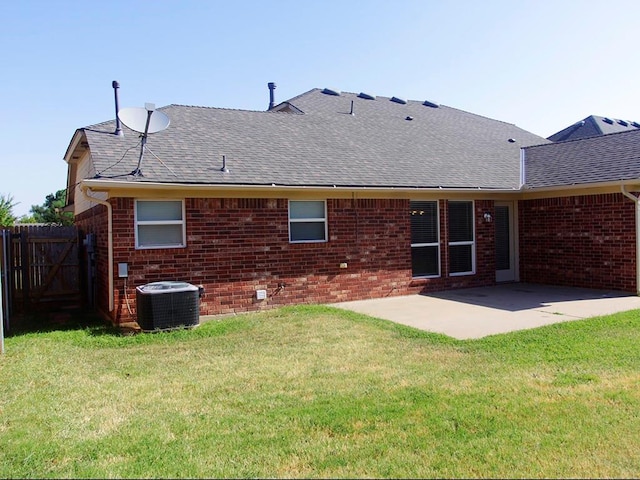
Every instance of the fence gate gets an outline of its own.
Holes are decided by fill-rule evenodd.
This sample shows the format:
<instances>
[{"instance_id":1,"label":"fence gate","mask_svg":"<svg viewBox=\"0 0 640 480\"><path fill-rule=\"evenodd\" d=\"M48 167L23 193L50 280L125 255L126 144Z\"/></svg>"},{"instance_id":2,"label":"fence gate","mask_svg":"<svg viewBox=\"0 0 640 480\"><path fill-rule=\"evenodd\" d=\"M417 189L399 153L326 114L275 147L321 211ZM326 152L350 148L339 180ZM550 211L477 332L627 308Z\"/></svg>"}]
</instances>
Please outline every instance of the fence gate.
<instances>
[{"instance_id":1,"label":"fence gate","mask_svg":"<svg viewBox=\"0 0 640 480\"><path fill-rule=\"evenodd\" d=\"M81 304L82 294L80 282L80 264L78 231L76 227L48 226L16 226L3 230L2 255L3 286L6 285L7 304L5 310L10 315L29 313L60 305Z\"/></svg>"}]
</instances>

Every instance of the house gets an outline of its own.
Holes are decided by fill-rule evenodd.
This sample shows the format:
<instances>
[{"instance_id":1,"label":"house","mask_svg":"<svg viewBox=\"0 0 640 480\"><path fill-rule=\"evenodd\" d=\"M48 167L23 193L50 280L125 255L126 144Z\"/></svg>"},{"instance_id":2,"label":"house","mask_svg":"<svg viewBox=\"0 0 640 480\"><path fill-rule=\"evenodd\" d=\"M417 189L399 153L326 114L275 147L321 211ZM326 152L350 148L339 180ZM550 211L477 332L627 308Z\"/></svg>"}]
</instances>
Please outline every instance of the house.
<instances>
[{"instance_id":1,"label":"house","mask_svg":"<svg viewBox=\"0 0 640 480\"><path fill-rule=\"evenodd\" d=\"M555 142L577 139L635 130L640 128L640 123L634 121L615 119L600 116L592 115L548 137L548 140Z\"/></svg>"},{"instance_id":2,"label":"house","mask_svg":"<svg viewBox=\"0 0 640 480\"><path fill-rule=\"evenodd\" d=\"M533 282L638 292L640 275L637 259L640 253L637 192L640 188L640 130L633 130L570 141L524 148L526 181L519 201L520 219L520 258L527 260L521 262L521 280Z\"/></svg>"},{"instance_id":3,"label":"house","mask_svg":"<svg viewBox=\"0 0 640 480\"><path fill-rule=\"evenodd\" d=\"M143 151L139 134L122 126L123 135L115 134L119 125L111 121L76 130L65 156L68 166L68 207L74 211L77 226L95 240L96 304L115 324L135 320L135 286L157 281L178 280L204 286L206 294L200 305L202 315L249 311L296 303L324 303L523 281L636 291L636 197L629 192L639 190L640 174L633 166L640 148L638 131L556 144L510 124L431 102L315 88L265 111L252 111L172 105L160 109L172 121L166 130L150 135ZM611 158L610 147L615 144L620 152ZM126 264L127 275L118 275Z\"/></svg>"}]
</instances>

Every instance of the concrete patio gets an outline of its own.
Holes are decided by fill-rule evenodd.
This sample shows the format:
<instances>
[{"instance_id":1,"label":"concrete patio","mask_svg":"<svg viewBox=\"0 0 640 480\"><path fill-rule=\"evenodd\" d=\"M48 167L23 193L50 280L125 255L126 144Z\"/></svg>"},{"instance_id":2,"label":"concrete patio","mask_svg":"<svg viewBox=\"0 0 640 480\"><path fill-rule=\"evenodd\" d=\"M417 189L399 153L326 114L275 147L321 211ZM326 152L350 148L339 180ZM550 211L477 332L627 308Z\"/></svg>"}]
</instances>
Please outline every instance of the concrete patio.
<instances>
[{"instance_id":1,"label":"concrete patio","mask_svg":"<svg viewBox=\"0 0 640 480\"><path fill-rule=\"evenodd\" d=\"M332 306L373 316L427 331L444 334L459 339L469 339L533 328L555 323L581 319L640 308L640 297L623 292L516 283L495 286L454 290L423 295L413 295L336 303Z\"/></svg>"}]
</instances>

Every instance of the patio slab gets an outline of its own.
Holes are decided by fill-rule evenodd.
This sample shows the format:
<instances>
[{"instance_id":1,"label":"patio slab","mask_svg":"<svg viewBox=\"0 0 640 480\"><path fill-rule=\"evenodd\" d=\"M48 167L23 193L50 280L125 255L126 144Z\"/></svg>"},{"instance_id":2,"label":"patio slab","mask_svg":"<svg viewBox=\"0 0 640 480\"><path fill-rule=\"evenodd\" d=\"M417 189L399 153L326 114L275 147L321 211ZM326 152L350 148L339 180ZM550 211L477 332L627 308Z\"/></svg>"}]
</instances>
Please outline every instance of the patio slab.
<instances>
[{"instance_id":1,"label":"patio slab","mask_svg":"<svg viewBox=\"0 0 640 480\"><path fill-rule=\"evenodd\" d=\"M555 323L604 315L640 308L640 296L623 292L517 283L486 287L472 288L433 293L336 303L332 306L373 316L427 331L444 334L459 339L469 339L533 328Z\"/></svg>"}]
</instances>

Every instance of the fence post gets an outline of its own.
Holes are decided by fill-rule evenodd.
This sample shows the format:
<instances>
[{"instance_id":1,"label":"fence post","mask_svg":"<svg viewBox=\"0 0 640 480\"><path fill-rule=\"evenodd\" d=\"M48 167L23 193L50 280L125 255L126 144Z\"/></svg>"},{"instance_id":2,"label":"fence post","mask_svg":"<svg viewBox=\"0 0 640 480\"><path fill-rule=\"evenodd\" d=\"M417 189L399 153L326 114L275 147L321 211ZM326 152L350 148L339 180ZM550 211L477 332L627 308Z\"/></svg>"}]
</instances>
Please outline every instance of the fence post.
<instances>
[{"instance_id":1,"label":"fence post","mask_svg":"<svg viewBox=\"0 0 640 480\"><path fill-rule=\"evenodd\" d=\"M5 230L0 230L1 236L0 235L1 246L0 253L2 254L0 257L0 354L5 354L4 336L5 338L4 329L4 304L3 302L4 298L3 279L5 268L5 251L6 247L5 238Z\"/></svg>"},{"instance_id":2,"label":"fence post","mask_svg":"<svg viewBox=\"0 0 640 480\"><path fill-rule=\"evenodd\" d=\"M12 242L12 234L11 230L5 229L1 231L2 235L2 258L0 259L0 263L4 266L3 277L3 281L4 283L2 292L4 304L4 314L5 330L10 332L10 324L13 306L13 293L12 286L14 277L13 272L11 251L13 247Z\"/></svg>"}]
</instances>

